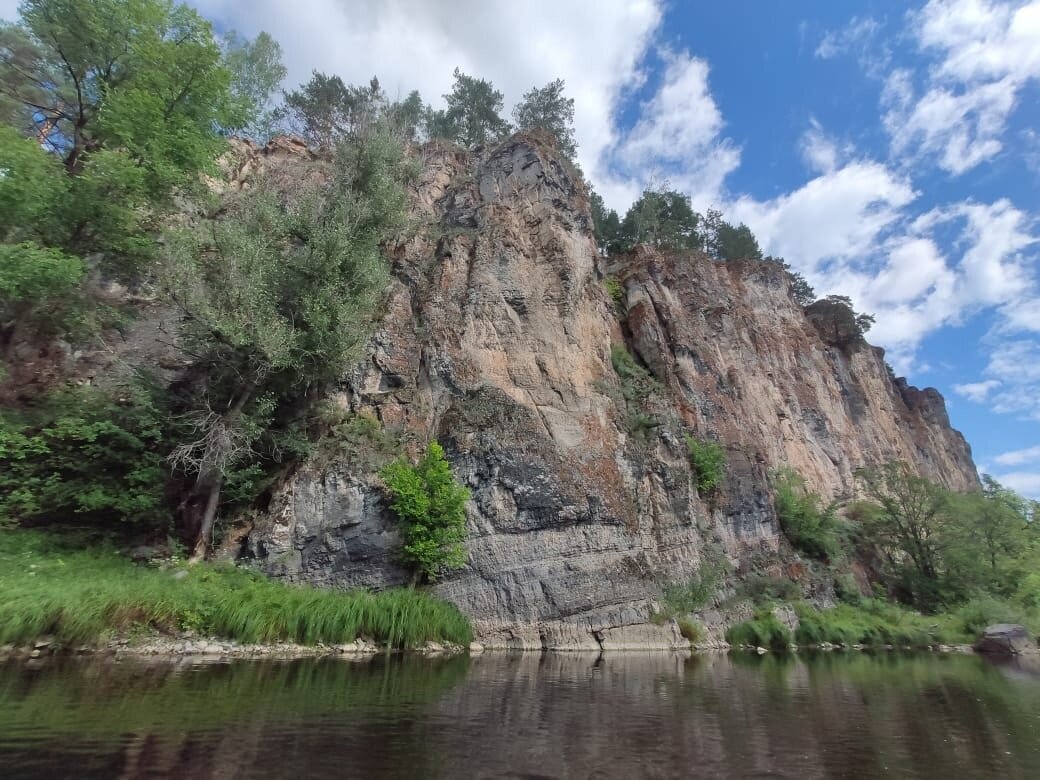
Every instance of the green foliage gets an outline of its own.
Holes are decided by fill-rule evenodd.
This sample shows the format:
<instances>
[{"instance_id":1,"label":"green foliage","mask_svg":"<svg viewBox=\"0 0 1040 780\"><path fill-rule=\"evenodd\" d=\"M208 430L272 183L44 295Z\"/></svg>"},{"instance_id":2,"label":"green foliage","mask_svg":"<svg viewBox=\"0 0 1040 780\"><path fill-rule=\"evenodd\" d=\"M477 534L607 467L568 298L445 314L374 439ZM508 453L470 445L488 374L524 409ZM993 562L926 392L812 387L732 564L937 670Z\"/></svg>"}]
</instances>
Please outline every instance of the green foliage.
<instances>
[{"instance_id":1,"label":"green foliage","mask_svg":"<svg viewBox=\"0 0 1040 780\"><path fill-rule=\"evenodd\" d=\"M815 301L815 292L813 288L801 274L795 271L788 270L791 294L794 299L799 305L804 307L809 305Z\"/></svg>"},{"instance_id":2,"label":"green foliage","mask_svg":"<svg viewBox=\"0 0 1040 780\"><path fill-rule=\"evenodd\" d=\"M704 638L705 634L703 626L695 620L687 618L680 618L677 622L680 634L692 644L699 642Z\"/></svg>"},{"instance_id":3,"label":"green foliage","mask_svg":"<svg viewBox=\"0 0 1040 780\"><path fill-rule=\"evenodd\" d=\"M366 414L352 414L330 404L326 404L318 410L317 416L325 429L320 436L314 460L322 464L345 466L356 473L378 471L396 458L401 449L401 440L387 432L376 417Z\"/></svg>"},{"instance_id":4,"label":"green foliage","mask_svg":"<svg viewBox=\"0 0 1040 780\"><path fill-rule=\"evenodd\" d=\"M616 211L612 209L608 210L601 196L590 188L589 197L593 232L597 247L603 256L612 256L628 248L623 244L621 233L621 221Z\"/></svg>"},{"instance_id":5,"label":"green foliage","mask_svg":"<svg viewBox=\"0 0 1040 780\"><path fill-rule=\"evenodd\" d=\"M664 590L663 603L669 616L679 616L689 614L708 604L716 595L731 569L728 561L720 552L704 556L696 575L684 584L670 586Z\"/></svg>"},{"instance_id":6,"label":"green foliage","mask_svg":"<svg viewBox=\"0 0 1040 780\"><path fill-rule=\"evenodd\" d=\"M793 640L792 632L784 625L769 611L761 610L755 613L754 619L740 623L729 628L726 633L726 641L730 644L736 646L743 646L762 647L778 652L787 652Z\"/></svg>"},{"instance_id":7,"label":"green foliage","mask_svg":"<svg viewBox=\"0 0 1040 780\"><path fill-rule=\"evenodd\" d=\"M790 579L761 574L751 574L739 585L737 595L741 599L749 599L757 605L767 605L779 602L792 602L798 600L802 597L802 588L798 583Z\"/></svg>"},{"instance_id":8,"label":"green foliage","mask_svg":"<svg viewBox=\"0 0 1040 780\"><path fill-rule=\"evenodd\" d=\"M245 569L202 565L174 571L135 566L112 550L63 548L50 535L26 531L4 531L0 537L0 642L26 642L47 634L68 645L97 641L112 632L126 633L136 625L172 632L188 629L207 635L247 642L297 641L304 644L349 642L361 636L395 647L414 647L428 641L468 643L472 635L467 619L453 606L412 589L392 590L376 594L360 591L346 593L278 584Z\"/></svg>"},{"instance_id":9,"label":"green foliage","mask_svg":"<svg viewBox=\"0 0 1040 780\"><path fill-rule=\"evenodd\" d=\"M293 130L300 133L315 147L329 152L344 140L355 141L368 135L387 109L386 97L377 79L373 77L367 86L346 85L338 75L329 76L314 70L310 80L300 88L285 95L281 118L286 119Z\"/></svg>"},{"instance_id":10,"label":"green foliage","mask_svg":"<svg viewBox=\"0 0 1040 780\"><path fill-rule=\"evenodd\" d=\"M239 133L263 143L271 135L276 116L271 104L273 95L287 75L287 70L282 62L282 48L267 32L260 32L254 40L249 41L232 29L224 34L222 43L223 63L231 75L231 93L239 105L237 126L227 126L225 130Z\"/></svg>"},{"instance_id":11,"label":"green foliage","mask_svg":"<svg viewBox=\"0 0 1040 780\"><path fill-rule=\"evenodd\" d=\"M444 570L464 567L468 558L463 543L466 532L465 505L470 496L469 490L455 480L441 446L435 441L430 444L424 457L415 466L403 461L397 461L385 467L381 473L391 497L390 506L404 524L404 559L422 576L434 581Z\"/></svg>"},{"instance_id":12,"label":"green foliage","mask_svg":"<svg viewBox=\"0 0 1040 780\"><path fill-rule=\"evenodd\" d=\"M715 230L713 246L716 258L727 261L746 259L761 260L763 256L756 238L748 226L742 223L738 226L734 226L720 219Z\"/></svg>"},{"instance_id":13,"label":"green foliage","mask_svg":"<svg viewBox=\"0 0 1040 780\"><path fill-rule=\"evenodd\" d=\"M611 344L611 358L612 366L620 381L623 395L626 401L633 402L644 402L658 386L649 371L638 363L626 347L620 344Z\"/></svg>"},{"instance_id":14,"label":"green foliage","mask_svg":"<svg viewBox=\"0 0 1040 780\"><path fill-rule=\"evenodd\" d=\"M189 316L185 333L191 351L198 355L199 379L179 399L182 444L173 452L178 471L195 478L195 494L211 495L231 471L260 462L266 469L288 459L287 444L301 439L296 430L309 402L321 395L359 355L378 314L389 271L380 244L404 223L406 200L403 184L408 172L401 144L380 126L371 133L343 145L333 161L295 182L295 187L260 176L248 190L228 196L216 218L199 217L199 223L169 232L160 272L167 290ZM212 523L212 511L200 521L206 534Z\"/></svg>"},{"instance_id":15,"label":"green foliage","mask_svg":"<svg viewBox=\"0 0 1040 780\"><path fill-rule=\"evenodd\" d=\"M41 241L52 237L60 228L55 210L64 196L69 184L61 165L60 159L43 151L36 140L22 137L14 128L0 126L0 214L4 215L0 227L0 240L13 243L29 240Z\"/></svg>"},{"instance_id":16,"label":"green foliage","mask_svg":"<svg viewBox=\"0 0 1040 780\"><path fill-rule=\"evenodd\" d=\"M939 644L961 641L970 641L971 637L961 634L947 621L940 622L880 601L866 601L860 606L842 605L826 610L818 610L807 605L799 605L796 609L799 616L799 625L795 633L795 640L800 645L807 646L827 643L844 646L859 645L873 646L892 645L898 647L925 648Z\"/></svg>"},{"instance_id":17,"label":"green foliage","mask_svg":"<svg viewBox=\"0 0 1040 780\"><path fill-rule=\"evenodd\" d=\"M17 244L0 244L0 334L2 343L8 344L13 341L13 333L16 328L28 328L37 335L59 335L73 328L82 321L84 307L81 295L81 283L86 270L80 258L67 256L60 250L40 247L30 242Z\"/></svg>"},{"instance_id":18,"label":"green foliage","mask_svg":"<svg viewBox=\"0 0 1040 780\"><path fill-rule=\"evenodd\" d=\"M804 479L792 470L786 468L773 476L774 504L780 525L785 535L794 547L811 557L823 560L832 560L841 556L840 528L836 513L836 503L824 506L821 497L808 491Z\"/></svg>"},{"instance_id":19,"label":"green foliage","mask_svg":"<svg viewBox=\"0 0 1040 780\"><path fill-rule=\"evenodd\" d=\"M164 411L147 391L133 386L122 388L115 398L87 386L49 397L40 407L20 417L8 413L0 417L0 522L29 524L82 522L97 525L128 523L155 528L167 526L170 517L163 496L165 469L163 446Z\"/></svg>"},{"instance_id":20,"label":"green foliage","mask_svg":"<svg viewBox=\"0 0 1040 780\"><path fill-rule=\"evenodd\" d=\"M610 276L604 279L604 286L616 309L620 312L624 311L626 304L626 293L620 281L616 277Z\"/></svg>"},{"instance_id":21,"label":"green foliage","mask_svg":"<svg viewBox=\"0 0 1040 780\"><path fill-rule=\"evenodd\" d=\"M695 250L703 248L703 238L698 231L700 217L691 207L689 196L675 191L656 191L647 189L629 209L620 225L620 242L626 249L638 244L649 244L662 248L678 250Z\"/></svg>"},{"instance_id":22,"label":"green foliage","mask_svg":"<svg viewBox=\"0 0 1040 780\"><path fill-rule=\"evenodd\" d=\"M1040 609L986 594L980 594L957 607L952 613L955 627L969 642L978 638L987 626L1000 623L1023 624L1035 634L1040 630Z\"/></svg>"},{"instance_id":23,"label":"green foliage","mask_svg":"<svg viewBox=\"0 0 1040 780\"><path fill-rule=\"evenodd\" d=\"M513 118L518 130L525 131L540 129L547 131L555 138L558 148L567 158L575 157L577 147L573 125L574 117L574 99L564 97L564 80L556 79L543 87L531 89L513 109Z\"/></svg>"},{"instance_id":24,"label":"green foliage","mask_svg":"<svg viewBox=\"0 0 1040 780\"><path fill-rule=\"evenodd\" d=\"M719 443L706 440L699 440L690 435L686 435L686 441L690 463L694 473L698 492L703 496L712 494L720 485L725 475L726 460L725 451Z\"/></svg>"},{"instance_id":25,"label":"green foliage","mask_svg":"<svg viewBox=\"0 0 1040 780\"><path fill-rule=\"evenodd\" d=\"M427 122L427 133L432 138L442 138L467 147L490 143L499 140L510 132L509 123L501 117L503 102L502 93L494 89L491 82L466 75L456 68L454 72L454 84L451 92L443 96L448 106L444 111L430 111Z\"/></svg>"}]
</instances>

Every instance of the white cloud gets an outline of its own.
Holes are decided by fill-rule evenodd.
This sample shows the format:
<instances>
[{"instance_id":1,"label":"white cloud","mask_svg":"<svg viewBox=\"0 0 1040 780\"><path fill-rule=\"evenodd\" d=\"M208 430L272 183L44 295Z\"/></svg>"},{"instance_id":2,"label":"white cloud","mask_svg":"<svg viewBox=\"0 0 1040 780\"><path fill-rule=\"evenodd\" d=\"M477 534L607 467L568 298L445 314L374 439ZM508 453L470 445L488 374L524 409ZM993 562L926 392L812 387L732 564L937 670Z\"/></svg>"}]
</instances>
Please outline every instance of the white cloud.
<instances>
[{"instance_id":1,"label":"white cloud","mask_svg":"<svg viewBox=\"0 0 1040 780\"><path fill-rule=\"evenodd\" d=\"M651 175L666 177L669 187L689 193L696 208L705 208L718 200L726 177L739 165L740 151L721 136L724 124L721 112L713 99L709 85L709 68L707 62L684 52L661 51L665 66L660 85L651 99L642 105L638 120L616 147L612 158L617 172L626 179L646 185Z\"/></svg>"},{"instance_id":2,"label":"white cloud","mask_svg":"<svg viewBox=\"0 0 1040 780\"><path fill-rule=\"evenodd\" d=\"M870 41L880 29L880 24L874 19L869 17L865 18L853 17L844 28L826 33L815 51L815 57L822 59L831 59L852 49L858 48Z\"/></svg>"},{"instance_id":3,"label":"white cloud","mask_svg":"<svg viewBox=\"0 0 1040 780\"><path fill-rule=\"evenodd\" d=\"M544 0L516 3L473 0L311 0L288 7L278 0L191 0L206 16L251 36L266 29L282 44L290 87L308 78L312 69L338 74L348 82L363 83L376 74L390 96L403 95L417 88L426 100L437 104L451 87L453 67L490 80L504 93L507 110L532 86L540 86L557 77L565 79L568 95L575 99L575 125L579 148L579 162L597 184L606 177L600 155L617 141L614 113L623 94L643 77L639 68L663 17L661 0L605 0L595 3L571 3Z\"/></svg>"},{"instance_id":4,"label":"white cloud","mask_svg":"<svg viewBox=\"0 0 1040 780\"><path fill-rule=\"evenodd\" d=\"M997 155L1004 149L1003 134L1023 90L1030 81L1040 78L1040 0L1025 3L987 2L983 0L931 0L919 12L909 14L911 30L921 51L935 56L937 61L924 78L921 90L915 88L912 73L900 69L889 74L882 97L883 122L890 135L894 154L912 158L918 155L936 156L939 167L958 176Z\"/></svg>"},{"instance_id":5,"label":"white cloud","mask_svg":"<svg viewBox=\"0 0 1040 780\"><path fill-rule=\"evenodd\" d=\"M1036 461L1040 461L1040 446L1032 447L1003 453L994 457L993 461L998 464L1005 466L1015 466Z\"/></svg>"},{"instance_id":6,"label":"white cloud","mask_svg":"<svg viewBox=\"0 0 1040 780\"><path fill-rule=\"evenodd\" d=\"M901 209L915 199L916 193L908 180L881 164L870 161L856 161L812 179L800 188L770 201L758 201L748 196L739 197L726 211L732 220L748 223L769 253L784 257L803 273L814 274L822 260L862 257L876 248L879 235L899 218Z\"/></svg>"},{"instance_id":7,"label":"white cloud","mask_svg":"<svg viewBox=\"0 0 1040 780\"><path fill-rule=\"evenodd\" d=\"M978 382L954 385L954 392L967 399L976 403L980 403L984 402L992 391L1001 386L1000 380L986 380Z\"/></svg>"},{"instance_id":8,"label":"white cloud","mask_svg":"<svg viewBox=\"0 0 1040 780\"><path fill-rule=\"evenodd\" d=\"M825 133L819 122L814 117L810 122L810 128L803 134L800 144L800 150L806 163L813 172L823 174L830 173L838 167L841 160L850 156L853 150L850 146L839 147L837 141Z\"/></svg>"}]
</instances>

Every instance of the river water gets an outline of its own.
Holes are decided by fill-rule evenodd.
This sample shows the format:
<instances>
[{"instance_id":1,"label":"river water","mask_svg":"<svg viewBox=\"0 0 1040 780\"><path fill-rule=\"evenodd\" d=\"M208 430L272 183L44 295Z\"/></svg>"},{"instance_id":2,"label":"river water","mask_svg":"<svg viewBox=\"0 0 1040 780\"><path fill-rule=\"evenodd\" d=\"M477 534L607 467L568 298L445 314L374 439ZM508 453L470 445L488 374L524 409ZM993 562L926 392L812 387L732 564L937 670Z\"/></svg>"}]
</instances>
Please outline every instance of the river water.
<instances>
[{"instance_id":1,"label":"river water","mask_svg":"<svg viewBox=\"0 0 1040 780\"><path fill-rule=\"evenodd\" d=\"M1040 778L1040 674L1018 666L996 666L974 656L833 654L791 657L620 653L601 656L488 654L472 658L379 657L366 660L241 661L226 663L63 660L32 666L23 662L0 664L0 776L7 778L503 778L802 778L845 777L942 778Z\"/></svg>"}]
</instances>

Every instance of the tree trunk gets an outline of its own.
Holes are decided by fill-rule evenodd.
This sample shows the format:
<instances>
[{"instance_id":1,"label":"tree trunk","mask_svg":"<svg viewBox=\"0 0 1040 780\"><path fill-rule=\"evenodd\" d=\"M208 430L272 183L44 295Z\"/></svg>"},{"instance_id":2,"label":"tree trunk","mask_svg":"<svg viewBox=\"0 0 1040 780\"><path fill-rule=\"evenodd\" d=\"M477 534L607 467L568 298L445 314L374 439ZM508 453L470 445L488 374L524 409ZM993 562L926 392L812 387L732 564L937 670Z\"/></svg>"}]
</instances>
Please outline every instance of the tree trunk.
<instances>
[{"instance_id":1,"label":"tree trunk","mask_svg":"<svg viewBox=\"0 0 1040 780\"><path fill-rule=\"evenodd\" d=\"M215 522L223 479L223 475L218 473L209 486L206 498L206 502L203 513L198 534L192 554L189 560L190 564L197 563L205 558Z\"/></svg>"}]
</instances>

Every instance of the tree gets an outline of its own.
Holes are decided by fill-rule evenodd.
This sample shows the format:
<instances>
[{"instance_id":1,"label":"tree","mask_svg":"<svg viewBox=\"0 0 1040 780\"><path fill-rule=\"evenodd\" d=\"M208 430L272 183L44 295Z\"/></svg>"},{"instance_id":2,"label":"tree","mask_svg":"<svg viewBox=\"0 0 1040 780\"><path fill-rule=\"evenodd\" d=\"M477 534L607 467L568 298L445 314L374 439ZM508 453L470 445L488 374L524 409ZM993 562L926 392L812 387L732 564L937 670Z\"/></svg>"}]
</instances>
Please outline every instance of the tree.
<instances>
[{"instance_id":1,"label":"tree","mask_svg":"<svg viewBox=\"0 0 1040 780\"><path fill-rule=\"evenodd\" d=\"M856 476L867 497L877 507L860 513L862 537L877 550L890 567L899 587L907 598L919 607L931 610L943 603L944 546L949 517L950 493L915 473L907 463L894 461L875 469L859 469Z\"/></svg>"},{"instance_id":2,"label":"tree","mask_svg":"<svg viewBox=\"0 0 1040 780\"><path fill-rule=\"evenodd\" d=\"M743 259L762 260L762 252L752 231L743 223L735 227L726 221L720 221L716 234L717 259L728 261Z\"/></svg>"},{"instance_id":3,"label":"tree","mask_svg":"<svg viewBox=\"0 0 1040 780\"><path fill-rule=\"evenodd\" d=\"M574 100L563 96L564 84L563 79L556 79L543 87L531 89L513 109L513 118L518 130L525 131L536 129L542 129L552 134L561 152L569 158L575 157L577 147L573 125L574 117Z\"/></svg>"},{"instance_id":4,"label":"tree","mask_svg":"<svg viewBox=\"0 0 1040 780\"><path fill-rule=\"evenodd\" d=\"M377 79L373 77L367 86L346 85L339 76L313 71L311 79L299 89L286 94L281 115L315 147L329 152L342 140L361 137L367 133L386 110L386 98Z\"/></svg>"},{"instance_id":5,"label":"tree","mask_svg":"<svg viewBox=\"0 0 1040 780\"><path fill-rule=\"evenodd\" d=\"M799 272L788 269L788 274L791 293L796 303L803 307L810 305L815 299L815 292L813 288L804 277Z\"/></svg>"},{"instance_id":6,"label":"tree","mask_svg":"<svg viewBox=\"0 0 1040 780\"><path fill-rule=\"evenodd\" d=\"M470 498L469 490L455 480L440 444L434 440L429 445L423 458L414 466L404 461L396 461L384 468L381 474L390 495L390 507L404 524L403 558L414 567L416 578L435 580L444 570L462 568L466 562L466 552L463 544L466 528L465 504Z\"/></svg>"},{"instance_id":7,"label":"tree","mask_svg":"<svg viewBox=\"0 0 1040 780\"><path fill-rule=\"evenodd\" d=\"M442 111L431 111L427 120L429 137L439 137L469 147L489 143L500 139L510 132L509 123L500 116L503 105L503 96L489 81L468 76L456 68L454 72L454 83L452 91L443 96L448 107Z\"/></svg>"},{"instance_id":8,"label":"tree","mask_svg":"<svg viewBox=\"0 0 1040 780\"><path fill-rule=\"evenodd\" d=\"M389 270L379 245L402 225L407 201L402 183L407 170L400 145L386 129L379 128L342 146L334 162L320 167L325 176L299 176L292 191L263 176L246 191L228 196L216 219L200 218L196 224L168 233L161 272L168 291L185 312L188 348L196 357L196 376L180 400L181 443L171 456L178 473L190 481L181 510L183 526L192 530L195 559L203 557L215 522L225 481L252 469L253 475L279 461L293 435L293 425L309 400L315 400L357 358L376 317Z\"/></svg>"},{"instance_id":9,"label":"tree","mask_svg":"<svg viewBox=\"0 0 1040 780\"><path fill-rule=\"evenodd\" d=\"M409 142L417 140L428 109L424 104L419 92L414 90L403 100L395 102L388 107L386 114L388 120L392 128L404 141Z\"/></svg>"},{"instance_id":10,"label":"tree","mask_svg":"<svg viewBox=\"0 0 1040 780\"><path fill-rule=\"evenodd\" d=\"M241 119L241 108L231 97L231 75L224 66L209 23L190 8L164 0L26 0L20 7L23 25L18 31L5 30L4 40L8 43L0 54L0 83L9 103L13 103L37 138L62 156L69 173L81 172L90 154L100 149L120 150L148 172L148 187L157 198L211 163L222 143L214 128L234 125Z\"/></svg>"},{"instance_id":11,"label":"tree","mask_svg":"<svg viewBox=\"0 0 1040 780\"><path fill-rule=\"evenodd\" d=\"M590 188L590 210L594 237L599 251L605 256L610 256L622 251L621 236L621 221L616 211L612 209L608 210L601 196Z\"/></svg>"},{"instance_id":12,"label":"tree","mask_svg":"<svg viewBox=\"0 0 1040 780\"><path fill-rule=\"evenodd\" d=\"M226 127L228 131L241 133L263 143L270 136L276 115L271 105L273 95L287 75L287 70L282 62L282 48L267 32L260 32L252 42L232 30L225 33L222 44L224 65L231 73L231 92L241 106L240 125Z\"/></svg>"},{"instance_id":13,"label":"tree","mask_svg":"<svg viewBox=\"0 0 1040 780\"><path fill-rule=\"evenodd\" d=\"M669 190L656 191L647 189L630 208L622 221L620 231L620 241L626 248L643 243L674 250L694 250L703 248L702 236L698 231L700 216L692 209L688 195Z\"/></svg>"}]
</instances>

